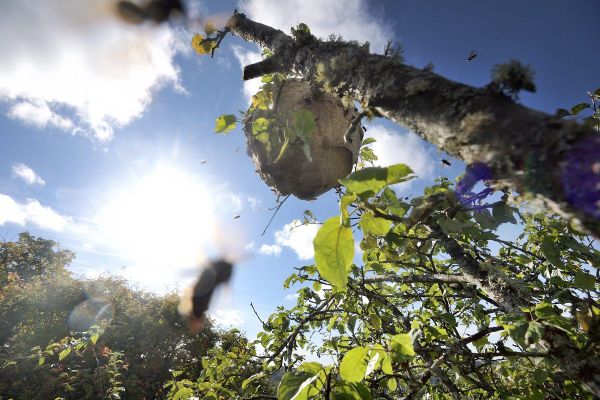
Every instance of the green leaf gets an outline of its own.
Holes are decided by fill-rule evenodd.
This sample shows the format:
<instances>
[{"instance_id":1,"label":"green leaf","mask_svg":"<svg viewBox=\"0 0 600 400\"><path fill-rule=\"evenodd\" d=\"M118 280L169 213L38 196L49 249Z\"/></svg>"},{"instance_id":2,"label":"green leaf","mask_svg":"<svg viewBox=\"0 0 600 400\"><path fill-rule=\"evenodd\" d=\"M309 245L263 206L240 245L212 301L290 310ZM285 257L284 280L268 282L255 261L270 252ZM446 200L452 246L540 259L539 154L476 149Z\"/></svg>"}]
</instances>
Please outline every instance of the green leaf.
<instances>
[{"instance_id":1,"label":"green leaf","mask_svg":"<svg viewBox=\"0 0 600 400\"><path fill-rule=\"evenodd\" d=\"M63 350L59 353L59 361L63 360L66 357L71 353L71 349L70 347Z\"/></svg>"},{"instance_id":2,"label":"green leaf","mask_svg":"<svg viewBox=\"0 0 600 400\"><path fill-rule=\"evenodd\" d=\"M541 338L544 332L544 328L542 324L534 321L535 322L529 322L527 329L525 333L524 340L526 345L532 345L538 342Z\"/></svg>"},{"instance_id":3,"label":"green leaf","mask_svg":"<svg viewBox=\"0 0 600 400\"><path fill-rule=\"evenodd\" d=\"M397 389L397 383L396 379L392 378L386 380L386 385L388 389L389 390L393 392Z\"/></svg>"},{"instance_id":4,"label":"green leaf","mask_svg":"<svg viewBox=\"0 0 600 400\"><path fill-rule=\"evenodd\" d=\"M174 395L172 398L174 400L189 400L191 396L193 396L194 393L192 389L187 387L181 387Z\"/></svg>"},{"instance_id":5,"label":"green leaf","mask_svg":"<svg viewBox=\"0 0 600 400\"><path fill-rule=\"evenodd\" d=\"M336 385L333 389L331 393L333 400L371 400L372 396L369 391L368 387L361 383L340 382L342 383Z\"/></svg>"},{"instance_id":6,"label":"green leaf","mask_svg":"<svg viewBox=\"0 0 600 400\"><path fill-rule=\"evenodd\" d=\"M589 109L590 107L591 106L587 103L579 103L571 108L571 113L572 115L576 115L585 109Z\"/></svg>"},{"instance_id":7,"label":"green leaf","mask_svg":"<svg viewBox=\"0 0 600 400\"><path fill-rule=\"evenodd\" d=\"M348 210L348 206L357 200L357 196L355 194L351 193L345 193L340 200L340 208L342 219L342 224L349 227L350 225L350 216Z\"/></svg>"},{"instance_id":8,"label":"green leaf","mask_svg":"<svg viewBox=\"0 0 600 400\"><path fill-rule=\"evenodd\" d=\"M297 369L298 372L304 372L313 375L317 374L324 370L322 365L320 363L316 362L303 362Z\"/></svg>"},{"instance_id":9,"label":"green leaf","mask_svg":"<svg viewBox=\"0 0 600 400\"><path fill-rule=\"evenodd\" d=\"M370 349L363 347L356 347L347 352L344 356L340 364L340 375L342 379L351 382L360 382L365 378L368 366Z\"/></svg>"},{"instance_id":10,"label":"green leaf","mask_svg":"<svg viewBox=\"0 0 600 400\"><path fill-rule=\"evenodd\" d=\"M271 93L266 90L261 90L254 95L253 95L251 100L252 102L252 107L264 110L268 109L270 107L272 100Z\"/></svg>"},{"instance_id":11,"label":"green leaf","mask_svg":"<svg viewBox=\"0 0 600 400\"><path fill-rule=\"evenodd\" d=\"M585 272L581 270L576 271L574 284L577 287L584 290L594 290L595 286L596 280L594 276Z\"/></svg>"},{"instance_id":12,"label":"green leaf","mask_svg":"<svg viewBox=\"0 0 600 400\"><path fill-rule=\"evenodd\" d=\"M413 347L411 338L409 334L398 334L391 337L389 341L389 346L391 350L398 358L406 360L408 358L415 356L414 347Z\"/></svg>"},{"instance_id":13,"label":"green leaf","mask_svg":"<svg viewBox=\"0 0 600 400\"><path fill-rule=\"evenodd\" d=\"M536 304L534 311L535 314L537 318L544 319L550 318L556 315L556 314L553 307L551 303L546 302L543 302Z\"/></svg>"},{"instance_id":14,"label":"green leaf","mask_svg":"<svg viewBox=\"0 0 600 400\"><path fill-rule=\"evenodd\" d=\"M516 224L517 222L510 207L504 203L500 203L502 204L497 204L493 206L492 211L493 216L497 224L508 223Z\"/></svg>"},{"instance_id":15,"label":"green leaf","mask_svg":"<svg viewBox=\"0 0 600 400\"><path fill-rule=\"evenodd\" d=\"M38 360L38 365L40 366L44 364L45 363L45 359L44 357L40 357Z\"/></svg>"},{"instance_id":16,"label":"green leaf","mask_svg":"<svg viewBox=\"0 0 600 400\"><path fill-rule=\"evenodd\" d=\"M292 113L295 130L296 136L303 138L304 141L308 143L312 140L312 135L316 127L315 117L313 113L306 109L301 109Z\"/></svg>"},{"instance_id":17,"label":"green leaf","mask_svg":"<svg viewBox=\"0 0 600 400\"><path fill-rule=\"evenodd\" d=\"M300 372L302 373L288 372L283 376L277 390L277 396L278 400L307 400L309 392L311 388L310 385L318 378L318 374L313 375L308 373Z\"/></svg>"},{"instance_id":18,"label":"green leaf","mask_svg":"<svg viewBox=\"0 0 600 400\"><path fill-rule=\"evenodd\" d=\"M252 122L252 132L255 136L261 133L266 131L269 127L270 122L267 118L259 117Z\"/></svg>"},{"instance_id":19,"label":"green leaf","mask_svg":"<svg viewBox=\"0 0 600 400\"><path fill-rule=\"evenodd\" d=\"M381 318L377 315L375 314L371 314L369 317L369 322L371 331L372 330L380 330L382 326L382 322Z\"/></svg>"},{"instance_id":20,"label":"green leaf","mask_svg":"<svg viewBox=\"0 0 600 400\"><path fill-rule=\"evenodd\" d=\"M406 181L414 178L413 172L406 164L398 164L387 167L371 167L362 169L351 174L346 178L339 181L351 191L359 195L369 196L373 195L386 186Z\"/></svg>"},{"instance_id":21,"label":"green leaf","mask_svg":"<svg viewBox=\"0 0 600 400\"><path fill-rule=\"evenodd\" d=\"M562 268L563 264L560 258L560 252L557 248L554 241L549 237L545 237L542 242L540 249L545 258L552 264L558 268Z\"/></svg>"},{"instance_id":22,"label":"green leaf","mask_svg":"<svg viewBox=\"0 0 600 400\"><path fill-rule=\"evenodd\" d=\"M566 116L570 116L571 114L572 113L567 110L562 108L560 108L556 110L554 116L557 118L562 118Z\"/></svg>"},{"instance_id":23,"label":"green leaf","mask_svg":"<svg viewBox=\"0 0 600 400\"><path fill-rule=\"evenodd\" d=\"M493 230L497 228L498 226L490 211L486 209L482 209L474 211L473 216L476 222L484 229Z\"/></svg>"},{"instance_id":24,"label":"green leaf","mask_svg":"<svg viewBox=\"0 0 600 400\"><path fill-rule=\"evenodd\" d=\"M274 161L272 162L275 163L276 163L281 159L285 152L288 146L289 142L289 138L287 137L285 137L284 141L281 147L278 155Z\"/></svg>"},{"instance_id":25,"label":"green leaf","mask_svg":"<svg viewBox=\"0 0 600 400\"><path fill-rule=\"evenodd\" d=\"M98 340L100 335L97 333L94 334L90 337L90 341L94 344L96 344Z\"/></svg>"},{"instance_id":26,"label":"green leaf","mask_svg":"<svg viewBox=\"0 0 600 400\"><path fill-rule=\"evenodd\" d=\"M241 387L243 391L248 385L254 381L266 376L266 373L264 372L260 372L251 376L243 381Z\"/></svg>"},{"instance_id":27,"label":"green leaf","mask_svg":"<svg viewBox=\"0 0 600 400\"><path fill-rule=\"evenodd\" d=\"M549 371L540 368L536 368L533 373L533 377L535 382L540 385L544 383L549 375Z\"/></svg>"},{"instance_id":28,"label":"green leaf","mask_svg":"<svg viewBox=\"0 0 600 400\"><path fill-rule=\"evenodd\" d=\"M225 114L220 116L216 119L215 132L225 134L229 132L235 128L237 123L237 118L232 114Z\"/></svg>"},{"instance_id":29,"label":"green leaf","mask_svg":"<svg viewBox=\"0 0 600 400\"><path fill-rule=\"evenodd\" d=\"M313 243L315 254L315 262L320 275L334 286L345 291L347 283L349 271L354 257L354 242L351 229L340 224L340 217L336 216L329 219L322 225L314 239Z\"/></svg>"},{"instance_id":30,"label":"green leaf","mask_svg":"<svg viewBox=\"0 0 600 400\"><path fill-rule=\"evenodd\" d=\"M365 138L362 142L362 146L365 146L376 142L376 139L371 137L367 138Z\"/></svg>"},{"instance_id":31,"label":"green leaf","mask_svg":"<svg viewBox=\"0 0 600 400\"><path fill-rule=\"evenodd\" d=\"M382 236L388 233L392 226L392 222L386 219L375 217L374 212L368 211L363 213L361 217L360 224L363 231L364 235Z\"/></svg>"}]
</instances>

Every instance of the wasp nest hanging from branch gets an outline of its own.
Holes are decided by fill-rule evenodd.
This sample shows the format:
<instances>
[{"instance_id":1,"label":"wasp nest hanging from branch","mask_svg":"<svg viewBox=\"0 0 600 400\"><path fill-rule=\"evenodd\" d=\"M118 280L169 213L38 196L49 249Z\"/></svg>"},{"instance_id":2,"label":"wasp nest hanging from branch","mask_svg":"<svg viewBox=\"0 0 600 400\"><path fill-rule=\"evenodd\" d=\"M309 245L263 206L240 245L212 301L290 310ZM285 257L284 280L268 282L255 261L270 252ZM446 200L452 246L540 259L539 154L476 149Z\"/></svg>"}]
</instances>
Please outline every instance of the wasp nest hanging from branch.
<instances>
[{"instance_id":1,"label":"wasp nest hanging from branch","mask_svg":"<svg viewBox=\"0 0 600 400\"><path fill-rule=\"evenodd\" d=\"M358 158L362 137L362 127L356 123L345 141L345 136L357 114L355 107L346 108L338 97L320 90L301 80L286 80L276 75L263 78L264 85L255 96L244 120L244 130L247 140L247 152L251 157L262 180L280 195L292 194L298 198L306 200L313 199L338 185L338 180L348 175Z\"/></svg>"}]
</instances>

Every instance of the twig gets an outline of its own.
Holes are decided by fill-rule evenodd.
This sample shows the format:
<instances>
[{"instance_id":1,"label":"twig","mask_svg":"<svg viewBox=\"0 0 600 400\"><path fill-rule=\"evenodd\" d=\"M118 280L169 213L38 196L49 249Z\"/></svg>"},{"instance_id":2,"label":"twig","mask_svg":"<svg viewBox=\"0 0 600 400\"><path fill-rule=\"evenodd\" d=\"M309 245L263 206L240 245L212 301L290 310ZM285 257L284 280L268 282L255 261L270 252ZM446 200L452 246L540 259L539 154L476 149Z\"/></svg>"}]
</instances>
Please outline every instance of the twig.
<instances>
[{"instance_id":1,"label":"twig","mask_svg":"<svg viewBox=\"0 0 600 400\"><path fill-rule=\"evenodd\" d=\"M250 306L251 306L254 312L258 319L263 325L264 326L266 325L264 321L261 319L256 310L252 302L250 302Z\"/></svg>"},{"instance_id":2,"label":"twig","mask_svg":"<svg viewBox=\"0 0 600 400\"><path fill-rule=\"evenodd\" d=\"M290 196L291 195L287 195L282 201L278 203L278 205L274 208L274 212L271 217L261 235L261 236L265 236L264 235L274 219L278 212L281 207Z\"/></svg>"}]
</instances>

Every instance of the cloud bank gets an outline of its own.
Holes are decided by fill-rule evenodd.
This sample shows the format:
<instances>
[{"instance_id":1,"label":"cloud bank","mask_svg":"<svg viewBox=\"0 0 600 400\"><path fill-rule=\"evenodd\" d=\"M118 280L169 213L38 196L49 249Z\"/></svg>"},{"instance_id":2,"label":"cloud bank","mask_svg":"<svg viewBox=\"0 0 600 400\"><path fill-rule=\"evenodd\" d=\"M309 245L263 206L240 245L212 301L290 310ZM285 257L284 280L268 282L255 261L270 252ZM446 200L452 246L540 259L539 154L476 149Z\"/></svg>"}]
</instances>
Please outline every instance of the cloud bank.
<instances>
[{"instance_id":1,"label":"cloud bank","mask_svg":"<svg viewBox=\"0 0 600 400\"><path fill-rule=\"evenodd\" d=\"M117 18L114 12L116 1L98 0L80 1L58 0L35 1L23 0L4 3L0 15L0 53L6 56L0 58L0 99L9 104L8 117L42 128L53 127L73 133L83 133L103 142L112 139L115 128L125 125L141 115L151 101L153 91L166 84L178 85L178 70L173 61L177 36L168 26L138 26L128 25Z\"/></svg>"},{"instance_id":2,"label":"cloud bank","mask_svg":"<svg viewBox=\"0 0 600 400\"><path fill-rule=\"evenodd\" d=\"M24 203L20 203L14 200L9 196L0 193L0 227L8 222L22 226L31 223L40 228L59 232L64 231L68 224L72 222L72 218L61 215L49 207L42 206L37 200L29 199Z\"/></svg>"}]
</instances>

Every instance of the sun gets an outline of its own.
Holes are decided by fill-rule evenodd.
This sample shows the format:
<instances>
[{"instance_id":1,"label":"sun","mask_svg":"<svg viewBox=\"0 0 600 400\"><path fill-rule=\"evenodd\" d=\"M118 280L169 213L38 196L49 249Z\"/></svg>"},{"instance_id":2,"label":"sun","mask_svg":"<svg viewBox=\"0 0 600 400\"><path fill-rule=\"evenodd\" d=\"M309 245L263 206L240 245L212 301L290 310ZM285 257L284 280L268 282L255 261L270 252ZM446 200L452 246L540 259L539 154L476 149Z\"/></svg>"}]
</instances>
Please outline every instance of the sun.
<instances>
[{"instance_id":1,"label":"sun","mask_svg":"<svg viewBox=\"0 0 600 400\"><path fill-rule=\"evenodd\" d=\"M181 169L160 165L150 173L134 182L130 182L112 193L101 214L101 223L106 239L112 248L121 256L131 261L133 267L140 269L149 275L163 274L167 277L171 273L195 267L204 260L206 249L214 233L214 209L213 198L206 186L199 178L188 174Z\"/></svg>"}]
</instances>

